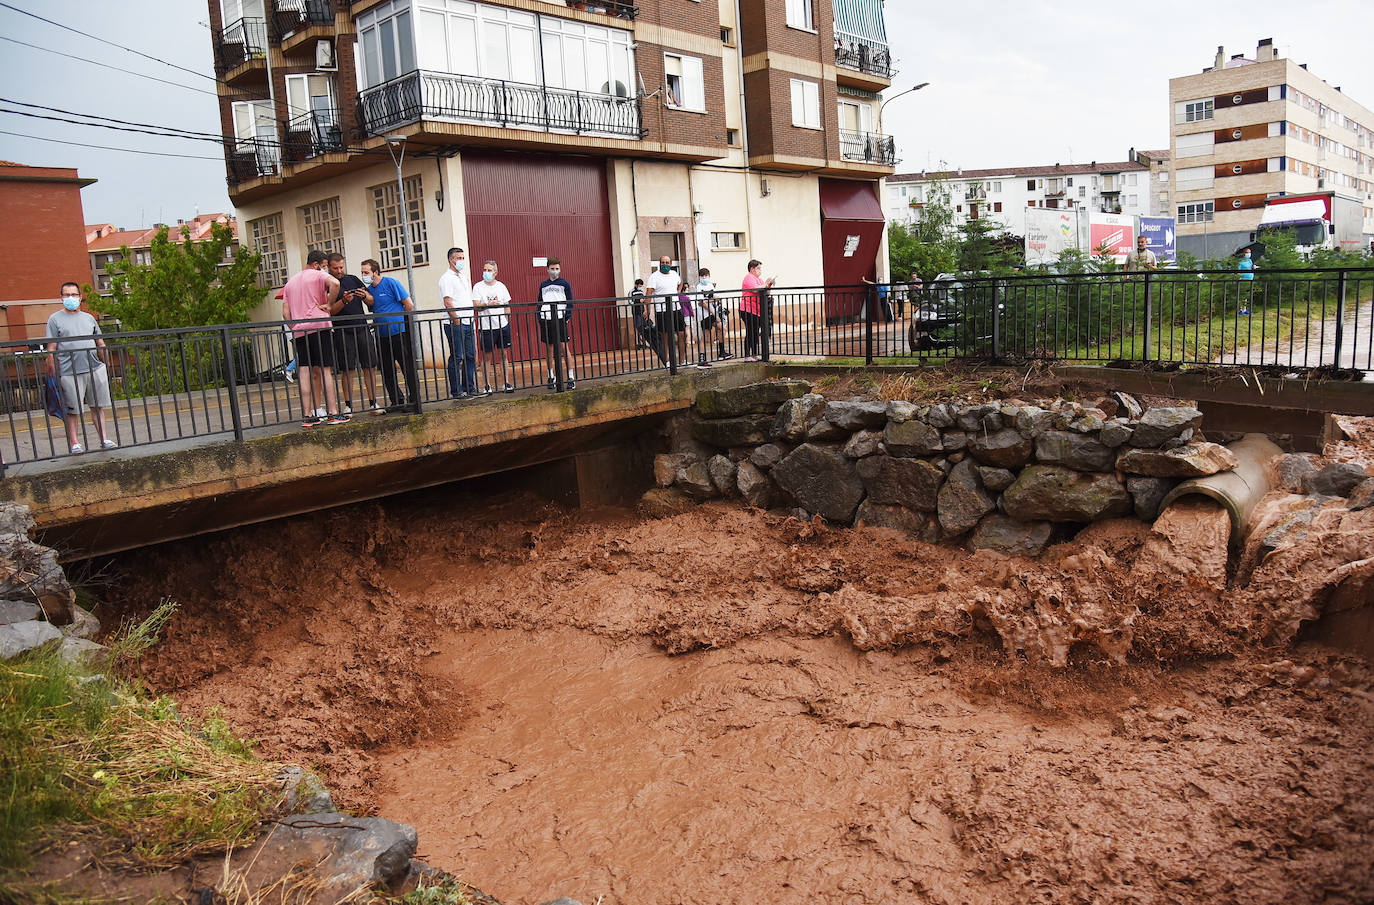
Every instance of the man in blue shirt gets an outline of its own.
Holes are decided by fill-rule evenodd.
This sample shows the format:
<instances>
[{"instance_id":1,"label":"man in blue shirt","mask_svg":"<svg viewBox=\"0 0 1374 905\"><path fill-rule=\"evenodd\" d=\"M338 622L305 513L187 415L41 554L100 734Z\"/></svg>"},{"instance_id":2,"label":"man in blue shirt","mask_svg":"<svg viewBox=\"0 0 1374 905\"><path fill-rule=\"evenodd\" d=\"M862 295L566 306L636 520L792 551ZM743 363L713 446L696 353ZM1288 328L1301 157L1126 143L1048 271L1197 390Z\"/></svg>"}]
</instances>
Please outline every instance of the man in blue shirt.
<instances>
[{"instance_id":1,"label":"man in blue shirt","mask_svg":"<svg viewBox=\"0 0 1374 905\"><path fill-rule=\"evenodd\" d=\"M406 331L404 312L414 311L414 304L405 286L394 278L382 276L380 265L376 260L368 259L361 262L361 278L371 295L369 306L373 311L383 381L390 403L387 411L400 411L406 407L407 401L400 389L396 373L397 364L406 375L414 373L414 357L413 348ZM409 387L410 403L417 401L417 387Z\"/></svg>"}]
</instances>

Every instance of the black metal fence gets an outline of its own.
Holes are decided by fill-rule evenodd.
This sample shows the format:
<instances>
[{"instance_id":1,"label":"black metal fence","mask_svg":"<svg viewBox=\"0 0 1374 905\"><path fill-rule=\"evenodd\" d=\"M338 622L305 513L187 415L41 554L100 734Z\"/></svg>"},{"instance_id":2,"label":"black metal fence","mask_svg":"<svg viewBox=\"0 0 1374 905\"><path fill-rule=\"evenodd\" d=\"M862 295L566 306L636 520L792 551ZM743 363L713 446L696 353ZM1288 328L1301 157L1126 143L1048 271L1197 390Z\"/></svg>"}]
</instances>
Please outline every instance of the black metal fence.
<instances>
[{"instance_id":1,"label":"black metal fence","mask_svg":"<svg viewBox=\"0 0 1374 905\"><path fill-rule=\"evenodd\" d=\"M227 24L212 35L214 51L216 76L222 77L240 65L253 60L265 60L268 43L268 30L266 19L244 17Z\"/></svg>"},{"instance_id":2,"label":"black metal fence","mask_svg":"<svg viewBox=\"0 0 1374 905\"><path fill-rule=\"evenodd\" d=\"M895 72L889 50L859 42L853 43L841 43L836 45L836 62L838 66L890 79Z\"/></svg>"},{"instance_id":3,"label":"black metal fence","mask_svg":"<svg viewBox=\"0 0 1374 905\"><path fill-rule=\"evenodd\" d=\"M640 102L629 86L621 86L625 95L551 88L537 85L427 71L414 71L367 89L359 94L357 123L364 136L379 135L398 126L424 119L448 119L497 125L532 127L544 130L627 136L637 139L643 137Z\"/></svg>"},{"instance_id":4,"label":"black metal fence","mask_svg":"<svg viewBox=\"0 0 1374 905\"><path fill-rule=\"evenodd\" d=\"M288 326L280 322L110 334L90 381L109 388L103 435L91 412L80 413L69 438L63 418L48 415L44 404L50 354L45 340L0 343L0 454L8 465L69 456L73 438L83 453L101 449L103 439L125 447L217 436L240 438L257 429L298 425L347 410L355 419L390 412L413 412L521 391L564 389L589 380L693 368L749 359L846 360L858 363L897 363L947 359L1125 361L1294 370L1332 368L1374 371L1374 268L1256 272L1253 281L1231 272L1162 271L1145 274L1030 275L910 284L777 288L764 292L718 291L710 300L695 293L652 299L616 298L577 302L571 320L555 320L547 306L518 303L458 324L442 309L305 324L328 328L330 357L336 365L317 387L289 367L296 354Z\"/></svg>"},{"instance_id":5,"label":"black metal fence","mask_svg":"<svg viewBox=\"0 0 1374 905\"><path fill-rule=\"evenodd\" d=\"M841 130L840 135L841 156L843 160L867 162L890 166L894 166L897 162L894 137L869 132Z\"/></svg>"}]
</instances>

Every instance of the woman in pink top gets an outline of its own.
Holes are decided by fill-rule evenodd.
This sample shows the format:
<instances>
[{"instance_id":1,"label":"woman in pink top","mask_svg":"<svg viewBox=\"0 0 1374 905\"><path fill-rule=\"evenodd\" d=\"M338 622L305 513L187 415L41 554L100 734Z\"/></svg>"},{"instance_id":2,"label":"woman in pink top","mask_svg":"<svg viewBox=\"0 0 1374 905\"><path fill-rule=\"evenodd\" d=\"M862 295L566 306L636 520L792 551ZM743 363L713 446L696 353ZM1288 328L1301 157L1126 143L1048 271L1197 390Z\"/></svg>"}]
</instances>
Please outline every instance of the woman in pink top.
<instances>
[{"instance_id":1,"label":"woman in pink top","mask_svg":"<svg viewBox=\"0 0 1374 905\"><path fill-rule=\"evenodd\" d=\"M745 337L744 346L745 360L757 360L764 320L765 302L764 296L767 290L773 286L776 278L772 276L766 280L761 277L762 263L755 259L748 262L748 271L743 280L740 313L745 326Z\"/></svg>"}]
</instances>

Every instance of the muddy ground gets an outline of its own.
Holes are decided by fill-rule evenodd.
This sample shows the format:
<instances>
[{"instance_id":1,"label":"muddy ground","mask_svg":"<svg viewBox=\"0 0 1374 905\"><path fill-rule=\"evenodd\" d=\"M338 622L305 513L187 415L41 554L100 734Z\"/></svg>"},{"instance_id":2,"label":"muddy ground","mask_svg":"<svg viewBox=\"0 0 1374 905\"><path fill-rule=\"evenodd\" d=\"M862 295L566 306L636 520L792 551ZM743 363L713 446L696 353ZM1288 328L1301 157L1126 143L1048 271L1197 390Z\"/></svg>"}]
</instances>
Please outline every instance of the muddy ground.
<instances>
[{"instance_id":1,"label":"muddy ground","mask_svg":"<svg viewBox=\"0 0 1374 905\"><path fill-rule=\"evenodd\" d=\"M878 529L832 529L718 502L660 521L626 510L570 511L532 499L451 488L129 553L108 566L110 608L132 616L170 595L183 607L144 666L150 683L197 712L216 706L270 758L318 765L342 804L417 826L423 858L514 905L570 895L586 903L1121 903L1367 903L1374 899L1374 673L1365 662L1291 638L1361 557L1374 569L1374 510L1324 512L1298 550L1280 551L1227 587L1227 520L1206 505L1181 506L1153 529L1127 519L1094 525L1032 562L930 546Z\"/></svg>"}]
</instances>

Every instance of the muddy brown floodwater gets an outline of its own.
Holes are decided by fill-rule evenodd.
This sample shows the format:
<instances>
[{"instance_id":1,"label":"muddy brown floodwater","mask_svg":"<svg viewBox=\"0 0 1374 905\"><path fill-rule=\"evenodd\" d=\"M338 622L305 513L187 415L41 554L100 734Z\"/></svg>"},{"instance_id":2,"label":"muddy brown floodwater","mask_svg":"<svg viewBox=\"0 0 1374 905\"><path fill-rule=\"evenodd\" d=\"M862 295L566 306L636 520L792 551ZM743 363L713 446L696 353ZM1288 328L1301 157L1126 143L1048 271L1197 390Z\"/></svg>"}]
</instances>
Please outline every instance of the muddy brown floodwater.
<instances>
[{"instance_id":1,"label":"muddy brown floodwater","mask_svg":"<svg viewBox=\"0 0 1374 905\"><path fill-rule=\"evenodd\" d=\"M717 503L665 520L646 520L629 511L569 512L525 498L431 493L149 549L119 559L115 606L133 614L168 594L183 605L146 667L150 681L194 711L216 706L269 757L319 765L342 803L416 825L423 857L513 905L567 895L605 905L692 903L1367 903L1374 899L1374 677L1367 663L1291 638L1334 585L1374 566L1374 511L1323 513L1297 552L1280 551L1227 586L1227 522L1209 503L1181 505L1152 529L1128 520L1096 524L1032 562L929 546L878 529L836 530Z\"/></svg>"}]
</instances>

